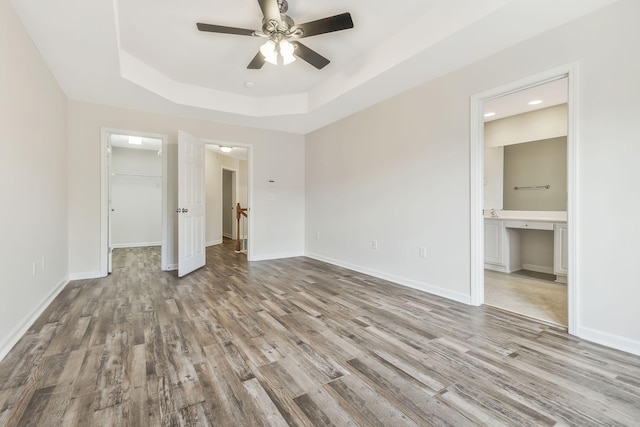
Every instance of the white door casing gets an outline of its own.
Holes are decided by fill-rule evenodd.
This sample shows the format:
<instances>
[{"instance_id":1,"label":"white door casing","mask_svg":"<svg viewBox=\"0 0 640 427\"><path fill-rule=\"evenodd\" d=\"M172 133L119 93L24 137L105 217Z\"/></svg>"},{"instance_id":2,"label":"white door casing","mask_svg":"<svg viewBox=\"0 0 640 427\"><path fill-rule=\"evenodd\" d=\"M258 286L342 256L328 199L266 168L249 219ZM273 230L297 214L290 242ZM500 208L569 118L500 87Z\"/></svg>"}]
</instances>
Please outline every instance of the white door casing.
<instances>
[{"instance_id":1,"label":"white door casing","mask_svg":"<svg viewBox=\"0 0 640 427\"><path fill-rule=\"evenodd\" d=\"M178 273L179 278L205 265L206 261L205 246L205 178L204 170L205 162L205 143L182 131L179 130L178 145Z\"/></svg>"},{"instance_id":2,"label":"white door casing","mask_svg":"<svg viewBox=\"0 0 640 427\"><path fill-rule=\"evenodd\" d=\"M112 192L111 179L108 179L108 190L107 188L108 196L108 222L107 226L108 230L108 245L107 252L108 256L107 263L107 273L112 273L113 267L113 257L112 234L112 214L114 210L112 200ZM109 140L107 143L107 176L110 177L111 175L112 163L112 148L111 143Z\"/></svg>"}]
</instances>

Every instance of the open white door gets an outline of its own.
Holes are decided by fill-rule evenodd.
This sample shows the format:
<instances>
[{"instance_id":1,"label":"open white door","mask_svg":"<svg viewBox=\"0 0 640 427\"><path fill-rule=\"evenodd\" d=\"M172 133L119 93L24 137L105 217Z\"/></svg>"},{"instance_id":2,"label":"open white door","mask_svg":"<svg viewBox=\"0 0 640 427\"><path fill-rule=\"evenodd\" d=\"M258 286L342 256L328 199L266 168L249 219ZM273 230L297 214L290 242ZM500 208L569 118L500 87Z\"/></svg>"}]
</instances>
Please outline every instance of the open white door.
<instances>
[{"instance_id":1,"label":"open white door","mask_svg":"<svg viewBox=\"0 0 640 427\"><path fill-rule=\"evenodd\" d=\"M181 277L205 265L206 261L205 244L205 188L204 183L205 143L182 131L179 131L178 146L178 228L178 276Z\"/></svg>"}]
</instances>

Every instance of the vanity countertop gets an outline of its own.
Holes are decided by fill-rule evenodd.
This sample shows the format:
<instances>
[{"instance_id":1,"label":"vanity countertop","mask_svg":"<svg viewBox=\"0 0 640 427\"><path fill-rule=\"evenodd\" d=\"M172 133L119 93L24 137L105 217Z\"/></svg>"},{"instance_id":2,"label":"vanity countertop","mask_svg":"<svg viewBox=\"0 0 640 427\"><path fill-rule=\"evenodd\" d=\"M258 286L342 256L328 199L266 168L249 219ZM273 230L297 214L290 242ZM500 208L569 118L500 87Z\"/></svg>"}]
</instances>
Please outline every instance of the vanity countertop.
<instances>
[{"instance_id":1,"label":"vanity countertop","mask_svg":"<svg viewBox=\"0 0 640 427\"><path fill-rule=\"evenodd\" d=\"M496 217L491 215L491 210L484 209L484 219L509 220L540 221L541 222L567 222L567 211L526 211L504 210L495 210Z\"/></svg>"}]
</instances>

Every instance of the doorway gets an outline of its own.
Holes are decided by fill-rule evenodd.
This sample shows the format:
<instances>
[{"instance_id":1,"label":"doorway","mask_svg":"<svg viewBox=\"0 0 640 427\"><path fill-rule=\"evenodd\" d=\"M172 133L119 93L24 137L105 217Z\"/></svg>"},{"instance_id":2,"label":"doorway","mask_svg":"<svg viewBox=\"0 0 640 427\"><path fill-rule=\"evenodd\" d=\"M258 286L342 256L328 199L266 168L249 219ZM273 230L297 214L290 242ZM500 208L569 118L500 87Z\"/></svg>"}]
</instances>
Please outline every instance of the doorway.
<instances>
[{"instance_id":1,"label":"doorway","mask_svg":"<svg viewBox=\"0 0 640 427\"><path fill-rule=\"evenodd\" d=\"M206 207L206 247L226 243L231 247L236 248L240 245L241 249L237 251L246 254L250 260L250 243L249 234L252 217L249 210L251 200L250 193L252 151L251 146L238 143L204 140L205 144L205 167ZM247 216L241 215L239 235L241 239L238 239L238 224L236 212L238 203Z\"/></svg>"},{"instance_id":2,"label":"doorway","mask_svg":"<svg viewBox=\"0 0 640 427\"><path fill-rule=\"evenodd\" d=\"M553 279L566 282L566 323L570 333L575 334L576 326L576 290L577 282L575 262L576 235L575 231L576 205L576 178L575 173L576 151L574 106L575 100L575 67L571 65L560 68L474 96L471 100L471 213L471 303L477 305L493 303L486 297L490 290L484 278L497 282L506 279L513 279L525 283L524 288L540 290L546 284L560 289ZM505 101L517 94L526 94L549 85L556 85L562 80L566 81L566 169L565 178L566 191L557 184L526 182L519 184L500 182L499 174L485 173L485 114L499 112L485 111L485 106ZM503 205L507 191L515 193L514 197L529 201L550 196L552 190L562 192L566 205L564 212L538 213L529 211L530 207L519 209L513 201L513 194L507 205ZM528 249L523 249L522 242L527 239L532 242L548 242L550 252L541 257L541 253L534 250L532 259L543 260L532 264L523 263L523 257ZM487 153L487 162L504 162L504 150L499 155ZM509 150L513 156L532 156L521 149ZM485 266L495 270L485 276ZM533 313L525 313L531 317L540 317ZM560 323L557 319L541 319ZM527 274L527 269L538 270ZM542 145L551 143L546 140Z\"/></svg>"},{"instance_id":3,"label":"doorway","mask_svg":"<svg viewBox=\"0 0 640 427\"><path fill-rule=\"evenodd\" d=\"M102 139L101 256L101 275L105 276L113 271L114 250L124 256L126 251L154 251L158 253L149 259L158 259L158 269L167 270L166 183L166 136L162 135L125 130L102 128Z\"/></svg>"}]
</instances>

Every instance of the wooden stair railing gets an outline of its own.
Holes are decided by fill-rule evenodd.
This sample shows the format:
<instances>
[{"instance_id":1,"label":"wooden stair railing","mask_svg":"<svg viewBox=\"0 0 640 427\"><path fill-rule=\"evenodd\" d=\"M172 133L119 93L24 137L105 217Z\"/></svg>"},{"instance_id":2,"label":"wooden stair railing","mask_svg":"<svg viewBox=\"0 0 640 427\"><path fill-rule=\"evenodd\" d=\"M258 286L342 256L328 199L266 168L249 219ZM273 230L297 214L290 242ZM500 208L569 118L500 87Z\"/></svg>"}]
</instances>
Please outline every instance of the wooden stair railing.
<instances>
[{"instance_id":1,"label":"wooden stair railing","mask_svg":"<svg viewBox=\"0 0 640 427\"><path fill-rule=\"evenodd\" d=\"M237 236L236 243L235 252L240 252L241 250L241 245L240 224L241 218L243 215L246 219L247 217L247 213L248 209L246 208L241 208L240 202L239 204L238 202L236 208L237 230Z\"/></svg>"}]
</instances>

